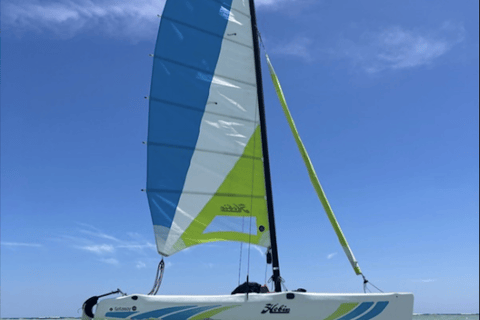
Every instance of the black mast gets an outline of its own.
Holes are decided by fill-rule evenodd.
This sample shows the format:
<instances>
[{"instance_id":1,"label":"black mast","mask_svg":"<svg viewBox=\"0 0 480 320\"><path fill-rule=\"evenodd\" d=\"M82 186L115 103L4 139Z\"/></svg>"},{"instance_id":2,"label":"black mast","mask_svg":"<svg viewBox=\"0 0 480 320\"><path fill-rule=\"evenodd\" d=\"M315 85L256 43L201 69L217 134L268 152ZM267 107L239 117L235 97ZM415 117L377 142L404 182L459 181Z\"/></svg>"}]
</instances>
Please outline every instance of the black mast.
<instances>
[{"instance_id":1,"label":"black mast","mask_svg":"<svg viewBox=\"0 0 480 320\"><path fill-rule=\"evenodd\" d=\"M267 138L265 114L265 110L262 79L258 32L255 9L254 0L249 0L252 26L252 30L254 50L256 74L257 90L259 108L259 112L261 129L262 147L264 162L264 171L266 187L267 203L269 226L270 232L271 246L272 262L273 274L272 279L275 286L275 292L282 292L279 264L274 215L272 190L268 149Z\"/></svg>"}]
</instances>

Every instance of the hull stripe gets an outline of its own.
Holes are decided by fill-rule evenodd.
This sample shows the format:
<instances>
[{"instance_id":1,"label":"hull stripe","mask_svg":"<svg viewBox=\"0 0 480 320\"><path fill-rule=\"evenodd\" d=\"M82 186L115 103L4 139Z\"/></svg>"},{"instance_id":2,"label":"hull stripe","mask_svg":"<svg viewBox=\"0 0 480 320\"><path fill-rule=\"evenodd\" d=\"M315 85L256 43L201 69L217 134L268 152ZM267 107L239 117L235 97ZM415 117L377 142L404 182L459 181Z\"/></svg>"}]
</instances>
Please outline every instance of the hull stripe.
<instances>
[{"instance_id":1,"label":"hull stripe","mask_svg":"<svg viewBox=\"0 0 480 320\"><path fill-rule=\"evenodd\" d=\"M361 304L355 309L350 313L343 317L338 320L351 320L361 315L367 311L374 303L372 302L365 302Z\"/></svg>"},{"instance_id":2,"label":"hull stripe","mask_svg":"<svg viewBox=\"0 0 480 320\"><path fill-rule=\"evenodd\" d=\"M131 315L136 313L138 312L107 312L105 315L105 317L114 318L126 318Z\"/></svg>"},{"instance_id":3,"label":"hull stripe","mask_svg":"<svg viewBox=\"0 0 480 320\"><path fill-rule=\"evenodd\" d=\"M338 318L346 314L356 307L360 303L342 303L336 311L328 317L323 320L333 320Z\"/></svg>"},{"instance_id":4,"label":"hull stripe","mask_svg":"<svg viewBox=\"0 0 480 320\"><path fill-rule=\"evenodd\" d=\"M136 315L130 319L134 319L132 320L142 319L159 318L167 314L180 311L187 309L197 307L194 305L190 305L192 306L187 306L173 307L156 310Z\"/></svg>"},{"instance_id":5,"label":"hull stripe","mask_svg":"<svg viewBox=\"0 0 480 320\"><path fill-rule=\"evenodd\" d=\"M199 307L187 310L170 315L163 318L161 319L164 320L187 320L188 318L193 316L201 312L207 311L211 309L219 307L219 304L215 306Z\"/></svg>"},{"instance_id":6,"label":"hull stripe","mask_svg":"<svg viewBox=\"0 0 480 320\"><path fill-rule=\"evenodd\" d=\"M372 310L366 314L355 320L369 320L375 317L381 313L386 308L389 303L388 301L384 301L382 302L378 302Z\"/></svg>"}]
</instances>

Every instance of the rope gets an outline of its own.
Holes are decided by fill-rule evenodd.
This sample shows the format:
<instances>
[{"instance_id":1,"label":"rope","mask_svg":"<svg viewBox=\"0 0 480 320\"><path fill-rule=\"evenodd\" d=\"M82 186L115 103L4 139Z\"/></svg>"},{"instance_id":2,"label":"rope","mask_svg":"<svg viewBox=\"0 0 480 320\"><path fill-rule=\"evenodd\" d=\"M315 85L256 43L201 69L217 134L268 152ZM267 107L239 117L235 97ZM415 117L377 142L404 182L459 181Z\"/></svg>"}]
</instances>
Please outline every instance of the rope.
<instances>
[{"instance_id":1,"label":"rope","mask_svg":"<svg viewBox=\"0 0 480 320\"><path fill-rule=\"evenodd\" d=\"M158 266L156 275L154 285L152 289L148 294L149 295L156 295L161 285L164 273L165 267L164 259L162 256L162 260L160 262Z\"/></svg>"},{"instance_id":2,"label":"rope","mask_svg":"<svg viewBox=\"0 0 480 320\"><path fill-rule=\"evenodd\" d=\"M268 264L266 261L265 266L266 264L265 271L265 278L264 283L266 286L267 282L267 276L268 268Z\"/></svg>"},{"instance_id":3,"label":"rope","mask_svg":"<svg viewBox=\"0 0 480 320\"><path fill-rule=\"evenodd\" d=\"M260 41L260 43L264 51L266 52L266 50L265 46L263 42L263 40L261 36L261 34L257 29L257 35Z\"/></svg>"},{"instance_id":4,"label":"rope","mask_svg":"<svg viewBox=\"0 0 480 320\"><path fill-rule=\"evenodd\" d=\"M284 289L284 291L288 291L288 289L285 284L285 280L281 277L280 278L281 284Z\"/></svg>"},{"instance_id":5,"label":"rope","mask_svg":"<svg viewBox=\"0 0 480 320\"><path fill-rule=\"evenodd\" d=\"M283 291L288 291L288 289L285 284L285 280L281 277L279 279L281 283L282 287L285 290ZM274 293L274 289L273 276L269 278L268 283L271 284L269 283L273 284L271 286L271 289Z\"/></svg>"},{"instance_id":6,"label":"rope","mask_svg":"<svg viewBox=\"0 0 480 320\"><path fill-rule=\"evenodd\" d=\"M366 278L362 273L363 281L364 294L365 293L367 293L367 289L371 294L371 290L366 286L369 284L379 291L379 292L384 293L384 291L383 291L376 286L368 280Z\"/></svg>"},{"instance_id":7,"label":"rope","mask_svg":"<svg viewBox=\"0 0 480 320\"><path fill-rule=\"evenodd\" d=\"M240 242L240 251L239 264L238 281L238 285L240 285L241 277L242 258L243 252L243 242ZM245 217L242 217L242 233L244 233L244 227Z\"/></svg>"},{"instance_id":8,"label":"rope","mask_svg":"<svg viewBox=\"0 0 480 320\"><path fill-rule=\"evenodd\" d=\"M252 161L252 177L251 181L252 185L250 202L251 210L250 208L249 227L249 235L248 250L247 271L247 284L248 282L250 271L250 258L251 248L252 226L252 219L254 207L253 199L255 176L255 162L257 161ZM253 148L255 154L256 146L257 146L256 129L253 134L254 136L254 143ZM258 108L255 108L255 120L257 120L259 116L258 112ZM260 130L265 130L265 128L261 128L259 124ZM247 297L248 299L248 295L247 293Z\"/></svg>"}]
</instances>

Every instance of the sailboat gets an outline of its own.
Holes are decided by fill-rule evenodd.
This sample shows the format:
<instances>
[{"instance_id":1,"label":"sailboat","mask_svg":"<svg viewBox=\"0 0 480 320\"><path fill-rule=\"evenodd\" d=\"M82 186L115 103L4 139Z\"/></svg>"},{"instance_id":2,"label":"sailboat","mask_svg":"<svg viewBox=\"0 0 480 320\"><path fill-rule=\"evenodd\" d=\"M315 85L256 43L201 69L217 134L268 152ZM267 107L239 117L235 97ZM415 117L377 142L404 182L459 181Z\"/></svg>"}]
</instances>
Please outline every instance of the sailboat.
<instances>
[{"instance_id":1,"label":"sailboat","mask_svg":"<svg viewBox=\"0 0 480 320\"><path fill-rule=\"evenodd\" d=\"M165 258L193 246L218 241L236 241L266 248L267 263L272 265L273 292L248 280L231 294L203 296L156 296L163 275L164 265L162 257L154 287L149 294L122 295L117 298L98 300L110 294L91 297L83 304L83 320L98 319L231 320L269 319L338 320L412 320L413 308L413 293L366 293L344 294L310 293L305 290L283 291L278 254L265 119L259 33L257 28L254 0L167 0L162 15L154 54L149 107L147 154L147 179L146 192L151 213L158 253ZM328 203L290 114L275 72L267 55L267 61L275 87L312 181L343 248L357 276L363 274Z\"/></svg>"}]
</instances>

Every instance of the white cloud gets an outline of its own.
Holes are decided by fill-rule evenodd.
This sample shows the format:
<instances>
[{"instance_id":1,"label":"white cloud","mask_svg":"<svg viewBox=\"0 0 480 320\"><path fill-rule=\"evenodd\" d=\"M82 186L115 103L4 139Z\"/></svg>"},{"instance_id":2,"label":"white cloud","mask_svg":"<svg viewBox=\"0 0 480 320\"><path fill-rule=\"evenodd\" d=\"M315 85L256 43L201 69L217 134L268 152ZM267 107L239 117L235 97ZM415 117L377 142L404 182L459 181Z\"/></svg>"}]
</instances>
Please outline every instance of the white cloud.
<instances>
[{"instance_id":1,"label":"white cloud","mask_svg":"<svg viewBox=\"0 0 480 320\"><path fill-rule=\"evenodd\" d=\"M137 261L136 268L141 269L146 267L146 264L145 263L141 261Z\"/></svg>"},{"instance_id":2,"label":"white cloud","mask_svg":"<svg viewBox=\"0 0 480 320\"><path fill-rule=\"evenodd\" d=\"M396 26L385 28L378 32L365 32L357 42L346 39L341 39L336 49L329 50L329 53L337 58L342 58L351 60L355 66L359 67L368 73L377 73L386 70L399 70L422 66L431 64L435 59L443 55L457 44L463 41L465 37L465 29L460 25L454 24L450 22L445 22L439 29L434 31L416 30L410 30Z\"/></svg>"},{"instance_id":3,"label":"white cloud","mask_svg":"<svg viewBox=\"0 0 480 320\"><path fill-rule=\"evenodd\" d=\"M157 15L162 14L165 0L69 0L24 0L20 1L14 0L3 0L2 5L2 25L13 32L18 33L29 31L41 32L47 30L52 32L61 37L70 38L81 32L88 30L107 34L114 37L127 38L133 41L154 39L157 31L159 19ZM275 9L281 6L299 0L258 0L256 5L260 8L271 8Z\"/></svg>"},{"instance_id":4,"label":"white cloud","mask_svg":"<svg viewBox=\"0 0 480 320\"><path fill-rule=\"evenodd\" d=\"M80 249L94 253L100 255L108 253L112 253L115 251L115 247L111 245L107 244L102 244L98 245L89 245L77 247Z\"/></svg>"},{"instance_id":5,"label":"white cloud","mask_svg":"<svg viewBox=\"0 0 480 320\"><path fill-rule=\"evenodd\" d=\"M410 280L414 282L429 283L435 282L438 280L436 279L430 279L426 278L428 279Z\"/></svg>"},{"instance_id":6,"label":"white cloud","mask_svg":"<svg viewBox=\"0 0 480 320\"><path fill-rule=\"evenodd\" d=\"M331 259L338 254L336 251L335 253L331 253L327 255L327 259Z\"/></svg>"},{"instance_id":7,"label":"white cloud","mask_svg":"<svg viewBox=\"0 0 480 320\"><path fill-rule=\"evenodd\" d=\"M118 266L120 264L118 260L114 258L108 258L106 259L100 259L101 262L112 265L116 265Z\"/></svg>"},{"instance_id":8,"label":"white cloud","mask_svg":"<svg viewBox=\"0 0 480 320\"><path fill-rule=\"evenodd\" d=\"M311 52L312 50L311 45L312 47L313 41L306 37L298 37L291 41L291 42L280 45L274 46L272 50L272 53L284 55L296 56L297 57L302 58L308 61L312 60Z\"/></svg>"},{"instance_id":9,"label":"white cloud","mask_svg":"<svg viewBox=\"0 0 480 320\"><path fill-rule=\"evenodd\" d=\"M260 9L266 9L264 8L273 9L277 9L281 7L290 3L299 2L301 1L297 0L257 0L255 1L256 7L258 7ZM302 0L304 1L306 0Z\"/></svg>"},{"instance_id":10,"label":"white cloud","mask_svg":"<svg viewBox=\"0 0 480 320\"><path fill-rule=\"evenodd\" d=\"M120 242L120 240L114 237L109 235L102 232L97 229L98 230L93 231L85 230L79 230L83 233L96 237L105 239L110 240L117 242Z\"/></svg>"},{"instance_id":11,"label":"white cloud","mask_svg":"<svg viewBox=\"0 0 480 320\"><path fill-rule=\"evenodd\" d=\"M28 243L10 242L1 242L1 246L10 247L42 247L43 245L35 243Z\"/></svg>"},{"instance_id":12,"label":"white cloud","mask_svg":"<svg viewBox=\"0 0 480 320\"><path fill-rule=\"evenodd\" d=\"M19 1L7 0L2 2L2 22L7 28L11 27L14 32L34 30L40 32L44 30L49 30L60 36L71 37L80 32L89 29L104 32L110 35L135 39L150 39L156 33L159 19L156 14L161 14L165 0L138 0L134 1L124 0L100 0L96 1L86 0L63 0L50 1L28 0Z\"/></svg>"},{"instance_id":13,"label":"white cloud","mask_svg":"<svg viewBox=\"0 0 480 320\"><path fill-rule=\"evenodd\" d=\"M116 246L118 248L123 248L132 250L136 251L146 249L144 248L151 249L156 249L156 245L149 242L147 242L143 244L135 244L137 243L131 244L124 244Z\"/></svg>"}]
</instances>

